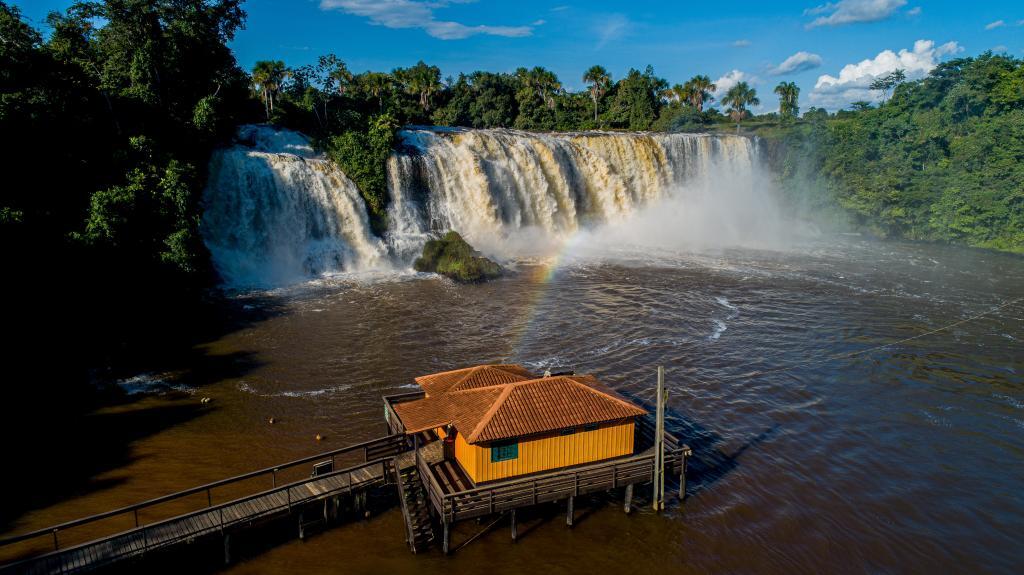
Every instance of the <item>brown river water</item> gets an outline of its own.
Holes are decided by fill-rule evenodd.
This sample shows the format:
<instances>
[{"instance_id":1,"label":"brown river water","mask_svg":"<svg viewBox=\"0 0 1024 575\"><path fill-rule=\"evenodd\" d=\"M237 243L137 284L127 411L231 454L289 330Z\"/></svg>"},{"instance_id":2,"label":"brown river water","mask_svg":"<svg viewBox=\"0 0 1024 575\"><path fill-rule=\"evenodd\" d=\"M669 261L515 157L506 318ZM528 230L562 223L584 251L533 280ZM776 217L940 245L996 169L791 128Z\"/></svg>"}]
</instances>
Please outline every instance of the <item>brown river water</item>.
<instances>
[{"instance_id":1,"label":"brown river water","mask_svg":"<svg viewBox=\"0 0 1024 575\"><path fill-rule=\"evenodd\" d=\"M615 389L642 401L651 399L657 364L665 365L670 392L668 429L694 448L687 500L655 515L640 502L632 515L623 514L619 492L579 503L575 528L566 528L561 508L540 509L522 521L518 543L513 543L504 522L453 555L408 553L398 509L246 554L223 573L710 573L1024 573L1024 301L977 320L863 356L829 359L930 331L1024 296L1024 258L982 251L844 237L818 241L784 251L732 250L525 264L509 277L483 285L458 285L433 276L406 274L324 280L282 290L233 295L230 304L244 321L239 328L197 348L192 366L180 373L144 373L122 384L148 392L89 416L129 436L122 453L90 448L111 461L47 505L27 510L7 527L11 535L384 434L382 395L411 390L413 376L484 362L515 361L540 371L547 367L594 373ZM471 521L455 529L454 546L482 528Z\"/></svg>"}]
</instances>

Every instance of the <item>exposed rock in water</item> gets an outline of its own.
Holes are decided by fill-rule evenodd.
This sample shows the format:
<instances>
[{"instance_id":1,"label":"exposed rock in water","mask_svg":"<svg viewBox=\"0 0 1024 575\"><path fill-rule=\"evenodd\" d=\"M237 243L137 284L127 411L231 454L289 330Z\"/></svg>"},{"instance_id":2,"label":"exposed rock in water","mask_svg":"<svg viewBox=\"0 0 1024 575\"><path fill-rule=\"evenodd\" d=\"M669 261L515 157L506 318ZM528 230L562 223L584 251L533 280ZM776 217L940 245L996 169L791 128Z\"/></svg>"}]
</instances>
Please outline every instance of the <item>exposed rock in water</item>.
<instances>
[{"instance_id":1,"label":"exposed rock in water","mask_svg":"<svg viewBox=\"0 0 1024 575\"><path fill-rule=\"evenodd\" d=\"M424 245L422 256L416 259L413 266L416 271L438 273L459 282L480 282L499 277L503 271L500 265L481 255L475 250L456 231L450 231L441 238L430 240Z\"/></svg>"}]
</instances>

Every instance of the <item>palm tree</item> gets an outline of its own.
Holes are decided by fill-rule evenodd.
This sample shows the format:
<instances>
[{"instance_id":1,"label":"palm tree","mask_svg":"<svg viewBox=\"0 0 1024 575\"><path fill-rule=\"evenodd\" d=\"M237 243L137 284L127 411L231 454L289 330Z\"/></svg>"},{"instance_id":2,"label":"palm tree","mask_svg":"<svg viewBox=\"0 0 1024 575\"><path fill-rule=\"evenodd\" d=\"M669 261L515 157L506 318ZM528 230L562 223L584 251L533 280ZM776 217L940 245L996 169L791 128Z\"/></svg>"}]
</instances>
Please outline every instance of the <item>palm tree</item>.
<instances>
[{"instance_id":1,"label":"palm tree","mask_svg":"<svg viewBox=\"0 0 1024 575\"><path fill-rule=\"evenodd\" d=\"M594 65L587 70L583 76L583 81L590 84L589 90L594 106L594 121L597 122L598 118L598 102L603 95L607 92L611 85L612 79L606 69L599 65Z\"/></svg>"},{"instance_id":2,"label":"palm tree","mask_svg":"<svg viewBox=\"0 0 1024 575\"><path fill-rule=\"evenodd\" d=\"M251 76L254 90L260 95L264 103L268 121L272 115L275 95L278 94L285 80L290 76L291 72L285 65L283 61L257 61L254 66Z\"/></svg>"},{"instance_id":3,"label":"palm tree","mask_svg":"<svg viewBox=\"0 0 1024 575\"><path fill-rule=\"evenodd\" d=\"M717 88L707 75L698 75L693 77L684 84L680 92L680 98L689 102L698 112L702 112L704 103L713 100L712 92Z\"/></svg>"},{"instance_id":4,"label":"palm tree","mask_svg":"<svg viewBox=\"0 0 1024 575\"><path fill-rule=\"evenodd\" d=\"M538 97L550 109L554 109L556 102L554 96L562 90L562 86L557 77L554 73L538 66L531 69L521 68L517 69L516 74L522 85L528 89L533 91Z\"/></svg>"},{"instance_id":5,"label":"palm tree","mask_svg":"<svg viewBox=\"0 0 1024 575\"><path fill-rule=\"evenodd\" d=\"M756 95L756 90L752 88L745 82L741 81L730 88L722 100L729 108L727 111L732 119L736 122L737 132L739 132L740 122L747 114L747 106L755 106L761 104Z\"/></svg>"},{"instance_id":6,"label":"palm tree","mask_svg":"<svg viewBox=\"0 0 1024 575\"><path fill-rule=\"evenodd\" d=\"M371 95L378 100L379 108L379 112L383 113L383 95L391 90L393 86L394 80L392 76L386 73L376 72L367 72L358 78L361 87L367 94Z\"/></svg>"},{"instance_id":7,"label":"palm tree","mask_svg":"<svg viewBox=\"0 0 1024 575\"><path fill-rule=\"evenodd\" d=\"M800 89L794 82L781 82L775 87L774 92L779 96L780 106L780 116L787 118L792 118L799 115L799 110L798 101Z\"/></svg>"},{"instance_id":8,"label":"palm tree","mask_svg":"<svg viewBox=\"0 0 1024 575\"><path fill-rule=\"evenodd\" d=\"M677 83L671 87L663 90L660 95L670 102L689 103L689 100L686 89L683 85Z\"/></svg>"},{"instance_id":9,"label":"palm tree","mask_svg":"<svg viewBox=\"0 0 1024 575\"><path fill-rule=\"evenodd\" d=\"M430 97L442 88L440 70L437 66L429 66L421 60L413 67L406 69L399 69L395 71L395 75L405 86L407 92L419 96L419 104L426 114L430 109Z\"/></svg>"}]
</instances>

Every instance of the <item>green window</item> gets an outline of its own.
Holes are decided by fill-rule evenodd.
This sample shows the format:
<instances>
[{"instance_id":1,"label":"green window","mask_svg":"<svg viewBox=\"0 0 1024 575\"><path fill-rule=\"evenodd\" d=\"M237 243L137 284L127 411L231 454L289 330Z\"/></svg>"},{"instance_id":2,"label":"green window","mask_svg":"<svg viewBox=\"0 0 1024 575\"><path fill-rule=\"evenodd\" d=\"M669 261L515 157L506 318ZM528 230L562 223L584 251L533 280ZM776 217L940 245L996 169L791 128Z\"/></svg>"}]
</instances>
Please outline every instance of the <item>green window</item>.
<instances>
[{"instance_id":1,"label":"green window","mask_svg":"<svg viewBox=\"0 0 1024 575\"><path fill-rule=\"evenodd\" d=\"M516 459L518 456L518 442L504 442L492 444L490 451L492 463Z\"/></svg>"}]
</instances>

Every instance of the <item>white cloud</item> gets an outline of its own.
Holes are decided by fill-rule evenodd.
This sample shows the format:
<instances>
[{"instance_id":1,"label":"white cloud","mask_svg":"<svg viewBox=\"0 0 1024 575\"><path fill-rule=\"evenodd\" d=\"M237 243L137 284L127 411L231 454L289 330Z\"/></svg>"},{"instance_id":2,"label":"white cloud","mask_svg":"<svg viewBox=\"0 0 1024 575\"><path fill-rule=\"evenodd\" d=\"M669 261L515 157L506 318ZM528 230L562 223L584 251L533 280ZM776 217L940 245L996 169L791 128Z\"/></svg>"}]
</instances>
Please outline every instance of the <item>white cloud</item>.
<instances>
[{"instance_id":1,"label":"white cloud","mask_svg":"<svg viewBox=\"0 0 1024 575\"><path fill-rule=\"evenodd\" d=\"M718 101L735 85L740 82L745 81L750 83L757 79L749 75L744 72L734 68L733 70L714 81L716 88L713 94L714 98Z\"/></svg>"},{"instance_id":2,"label":"white cloud","mask_svg":"<svg viewBox=\"0 0 1024 575\"><path fill-rule=\"evenodd\" d=\"M424 2L413 0L320 0L320 9L325 10L338 10L351 14L368 18L372 24L398 29L417 28L423 29L431 36L444 40L461 39L480 34L510 37L524 37L532 34L532 28L528 26L500 26L478 25L471 26L452 21L435 20L434 10L446 7L456 0L439 0L431 2Z\"/></svg>"},{"instance_id":3,"label":"white cloud","mask_svg":"<svg viewBox=\"0 0 1024 575\"><path fill-rule=\"evenodd\" d=\"M833 26L863 22L874 22L883 20L889 17L898 9L907 4L906 0L839 0L838 2L825 4L804 11L805 15L814 15L819 16L805 26L811 28L821 26Z\"/></svg>"},{"instance_id":4,"label":"white cloud","mask_svg":"<svg viewBox=\"0 0 1024 575\"><path fill-rule=\"evenodd\" d=\"M810 97L811 102L816 106L831 109L840 109L845 107L851 102L860 100L871 101L878 99L878 94L868 88L872 81L897 69L903 69L908 80L921 79L936 66L943 57L963 51L957 42L949 42L937 47L932 40L917 40L912 50L902 49L897 53L890 50L884 50L872 59L867 59L855 64L848 64L840 70L838 77L826 74L819 76Z\"/></svg>"},{"instance_id":5,"label":"white cloud","mask_svg":"<svg viewBox=\"0 0 1024 575\"><path fill-rule=\"evenodd\" d=\"M990 23L985 26L985 30L990 30L1006 26L1006 23L1004 20L1000 19Z\"/></svg>"},{"instance_id":6,"label":"white cloud","mask_svg":"<svg viewBox=\"0 0 1024 575\"><path fill-rule=\"evenodd\" d=\"M751 45L751 41L747 39L740 39L733 42L731 46L738 47L747 47Z\"/></svg>"},{"instance_id":7,"label":"white cloud","mask_svg":"<svg viewBox=\"0 0 1024 575\"><path fill-rule=\"evenodd\" d=\"M596 30L598 40L597 49L601 49L610 42L620 38L626 34L631 26L630 20L625 16L621 14L612 14L597 25Z\"/></svg>"},{"instance_id":8,"label":"white cloud","mask_svg":"<svg viewBox=\"0 0 1024 575\"><path fill-rule=\"evenodd\" d=\"M922 8L919 6L912 8L906 12L907 15L912 17L920 15L922 12Z\"/></svg>"},{"instance_id":9,"label":"white cloud","mask_svg":"<svg viewBox=\"0 0 1024 575\"><path fill-rule=\"evenodd\" d=\"M1004 45L997 45L990 50L995 53L1005 53L1009 51L1008 47Z\"/></svg>"},{"instance_id":10,"label":"white cloud","mask_svg":"<svg viewBox=\"0 0 1024 575\"><path fill-rule=\"evenodd\" d=\"M531 26L540 26L546 24L546 20L542 19L538 19L531 23Z\"/></svg>"},{"instance_id":11,"label":"white cloud","mask_svg":"<svg viewBox=\"0 0 1024 575\"><path fill-rule=\"evenodd\" d=\"M797 73L813 69L822 66L822 58L816 54L803 51L799 51L791 56L775 67L769 70L769 74L775 76Z\"/></svg>"}]
</instances>

